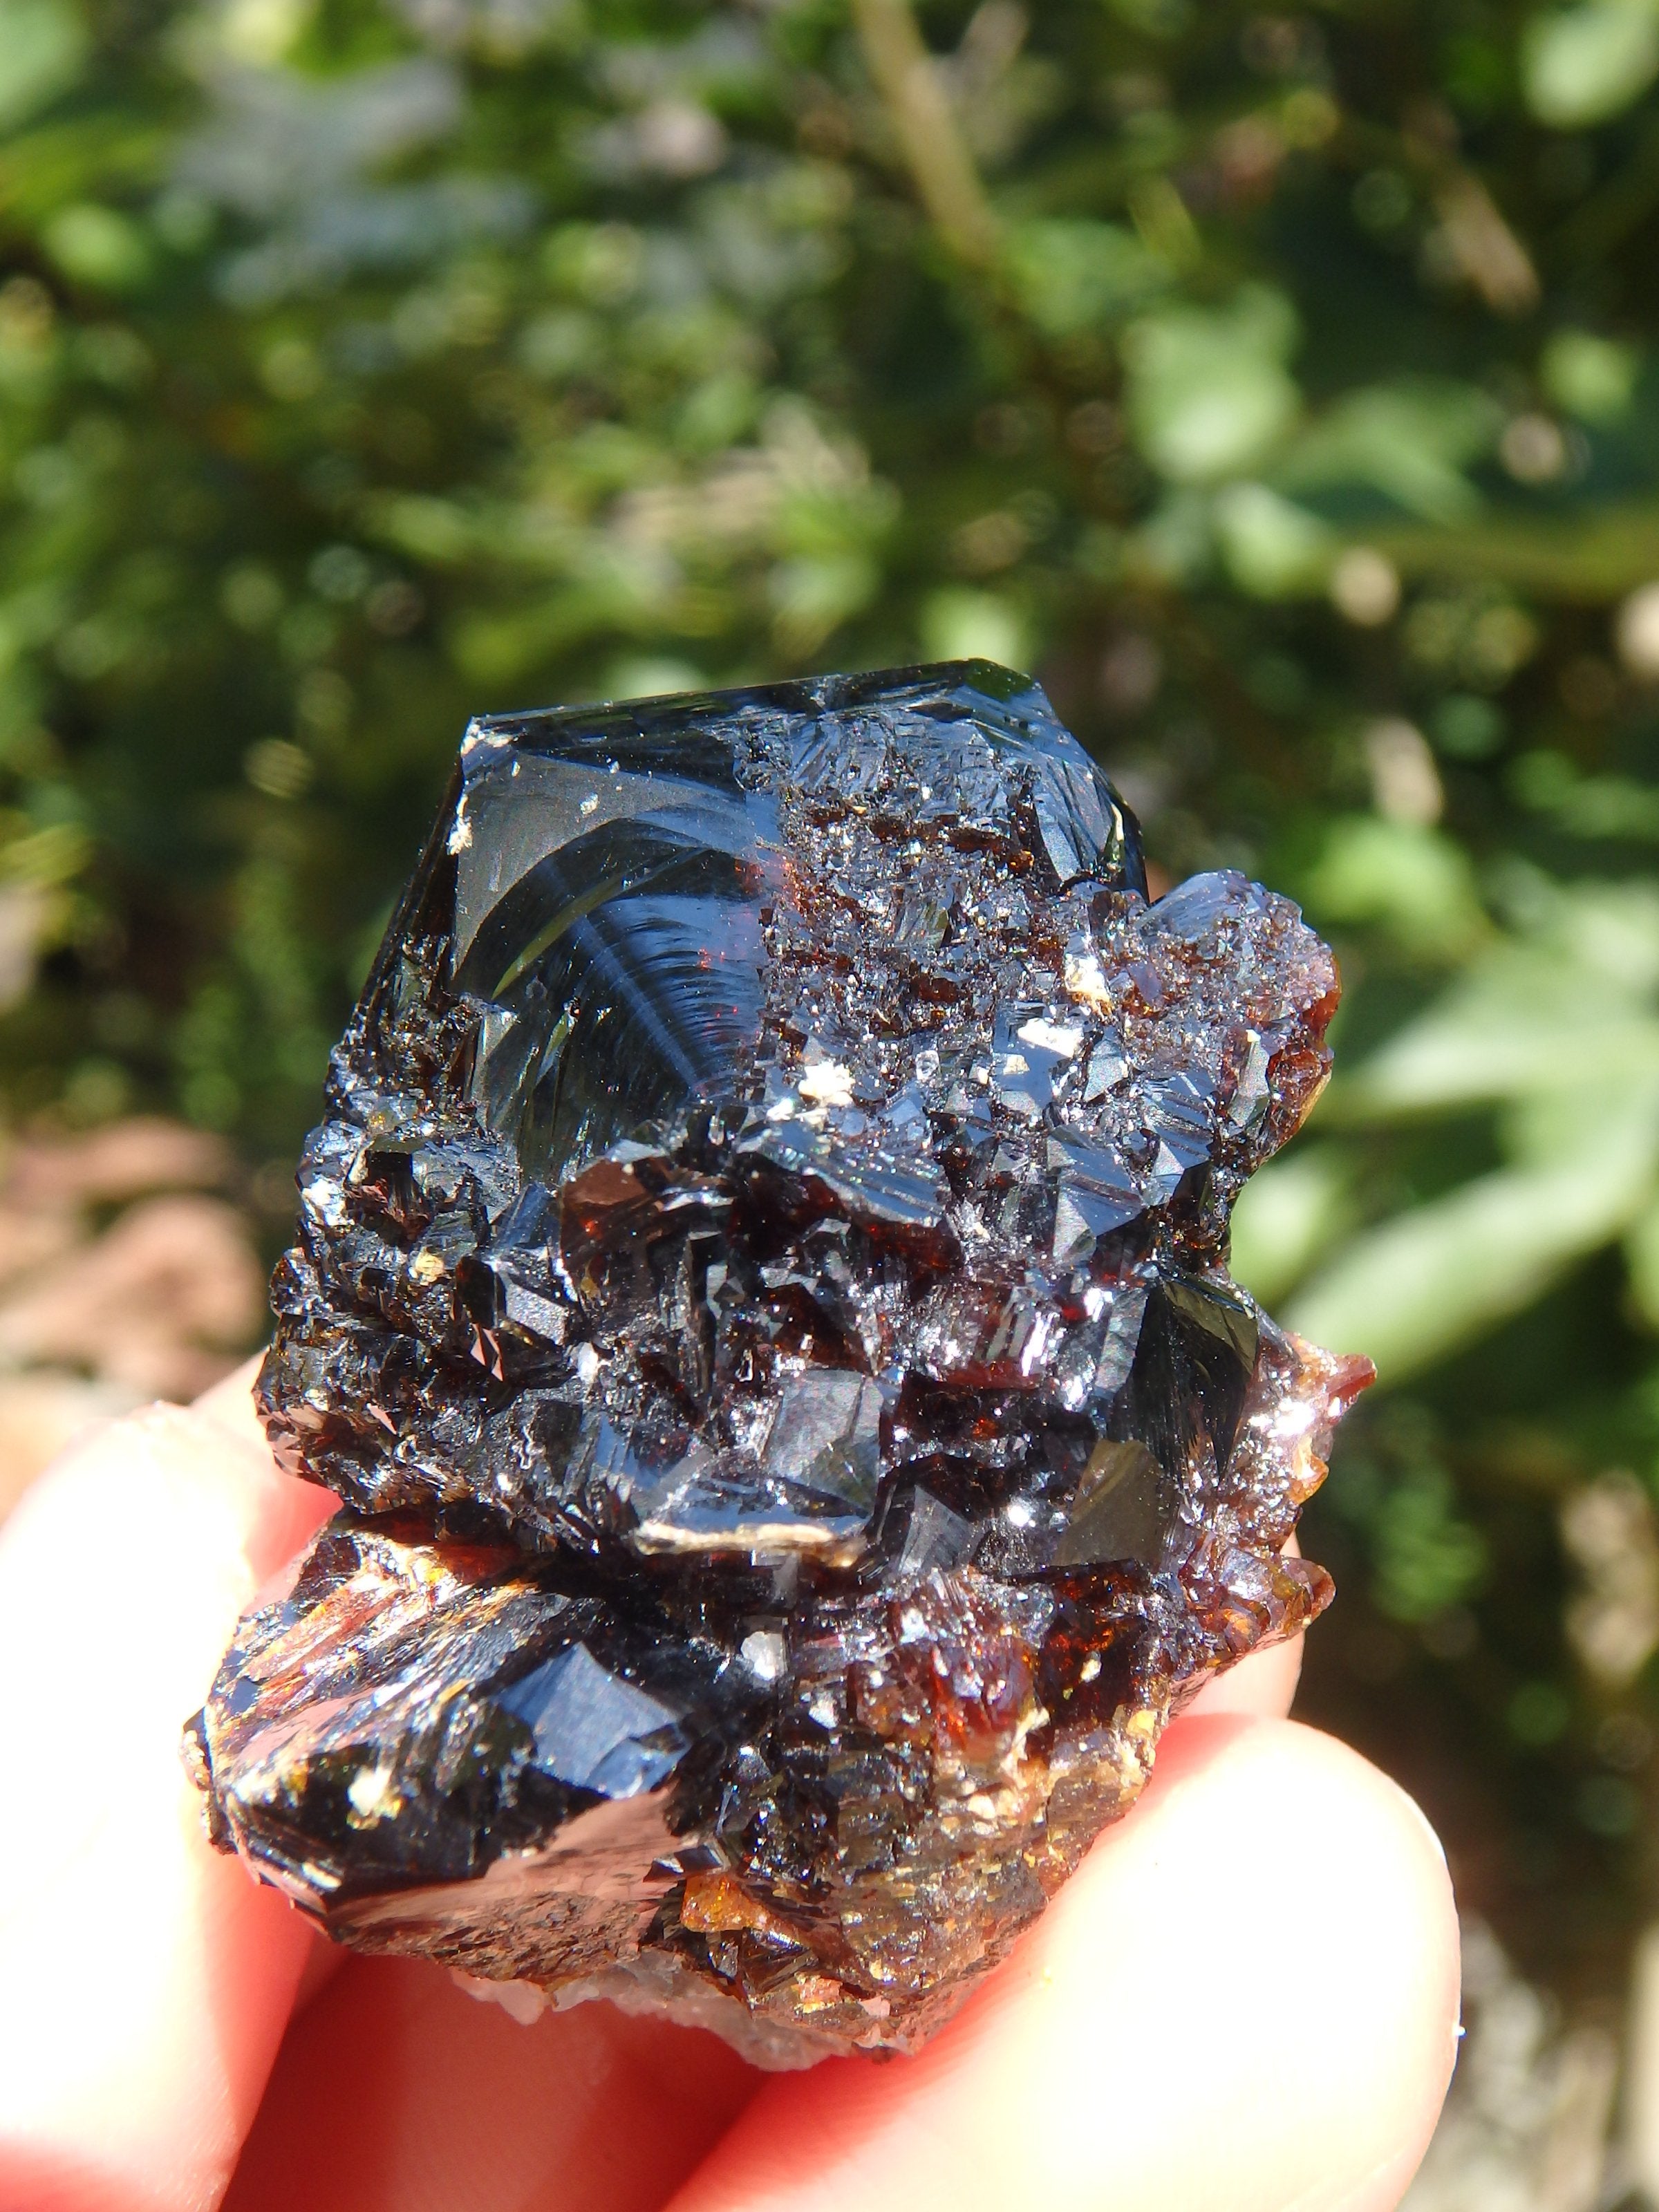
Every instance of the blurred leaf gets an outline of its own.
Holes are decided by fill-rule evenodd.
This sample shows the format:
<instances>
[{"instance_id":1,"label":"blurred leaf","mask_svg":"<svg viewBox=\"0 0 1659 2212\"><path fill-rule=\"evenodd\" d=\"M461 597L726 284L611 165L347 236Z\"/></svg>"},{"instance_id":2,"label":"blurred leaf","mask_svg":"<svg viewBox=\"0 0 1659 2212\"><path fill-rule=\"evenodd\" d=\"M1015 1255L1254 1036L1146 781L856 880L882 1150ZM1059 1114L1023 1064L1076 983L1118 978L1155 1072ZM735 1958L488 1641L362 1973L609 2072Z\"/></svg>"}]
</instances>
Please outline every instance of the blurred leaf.
<instances>
[{"instance_id":1,"label":"blurred leaf","mask_svg":"<svg viewBox=\"0 0 1659 2212\"><path fill-rule=\"evenodd\" d=\"M1335 555L1336 542L1327 526L1306 510L1260 483L1239 483L1224 487L1215 497L1215 529L1224 563L1235 583L1255 597L1277 599L1318 592L1324 587Z\"/></svg>"},{"instance_id":2,"label":"blurred leaf","mask_svg":"<svg viewBox=\"0 0 1659 2212\"><path fill-rule=\"evenodd\" d=\"M1289 428L1299 410L1301 394L1285 365L1297 335L1296 313L1283 294L1263 285L1245 287L1226 310L1176 306L1143 316L1126 331L1123 346L1129 374L1129 416L1139 443L1154 469L1179 483L1213 482L1249 469L1265 458Z\"/></svg>"},{"instance_id":3,"label":"blurred leaf","mask_svg":"<svg viewBox=\"0 0 1659 2212\"><path fill-rule=\"evenodd\" d=\"M112 209L82 202L61 210L46 226L43 241L53 262L75 282L99 289L118 292L136 289L144 283L152 268L152 257L149 243L137 224Z\"/></svg>"},{"instance_id":4,"label":"blurred leaf","mask_svg":"<svg viewBox=\"0 0 1659 2212\"><path fill-rule=\"evenodd\" d=\"M867 604L880 586L879 565L865 553L850 550L798 557L781 563L772 572L771 597L781 640L791 653L810 654L842 623Z\"/></svg>"},{"instance_id":5,"label":"blurred leaf","mask_svg":"<svg viewBox=\"0 0 1659 2212\"><path fill-rule=\"evenodd\" d=\"M1325 829L1321 852L1302 875L1300 891L1311 915L1322 925L1368 924L1379 927L1411 956L1436 960L1453 958L1478 945L1486 927L1468 857L1452 840L1433 828L1395 819L1358 815L1338 817Z\"/></svg>"},{"instance_id":6,"label":"blurred leaf","mask_svg":"<svg viewBox=\"0 0 1659 2212\"><path fill-rule=\"evenodd\" d=\"M1659 1069L1652 1080L1613 1102L1602 1091L1579 1097L1581 1141L1575 1153L1548 1166L1501 1171L1465 1184L1443 1199L1413 1208L1357 1238L1296 1295L1286 1316L1295 1330L1340 1350L1366 1350L1386 1382L1398 1382L1532 1301L1564 1269L1619 1235L1649 1204L1659 1156Z\"/></svg>"},{"instance_id":7,"label":"blurred leaf","mask_svg":"<svg viewBox=\"0 0 1659 2212\"><path fill-rule=\"evenodd\" d=\"M7 838L0 826L0 881L43 889L67 883L81 871L89 856L88 841L83 825L66 821L31 827L19 824L21 833Z\"/></svg>"},{"instance_id":8,"label":"blurred leaf","mask_svg":"<svg viewBox=\"0 0 1659 2212\"><path fill-rule=\"evenodd\" d=\"M365 502L365 518L370 534L424 562L444 564L462 561L488 539L488 532L455 501L414 493L385 495Z\"/></svg>"},{"instance_id":9,"label":"blurred leaf","mask_svg":"<svg viewBox=\"0 0 1659 2212\"><path fill-rule=\"evenodd\" d=\"M1332 1146L1301 1146L1257 1171L1241 1194L1232 1214L1231 1267L1237 1279L1265 1304L1279 1300L1349 1225L1353 1212L1351 1164Z\"/></svg>"},{"instance_id":10,"label":"blurred leaf","mask_svg":"<svg viewBox=\"0 0 1659 2212\"><path fill-rule=\"evenodd\" d=\"M1414 380L1357 391L1340 400L1299 434L1294 451L1279 465L1275 478L1285 489L1310 491L1354 484L1370 487L1408 512L1440 524L1464 521L1482 504L1464 471L1489 451L1503 422L1503 413L1488 395L1468 385Z\"/></svg>"},{"instance_id":11,"label":"blurred leaf","mask_svg":"<svg viewBox=\"0 0 1659 2212\"><path fill-rule=\"evenodd\" d=\"M1632 1297L1640 1313L1652 1328L1659 1332L1659 1203L1650 1204L1632 1224L1626 1238L1626 1252Z\"/></svg>"},{"instance_id":12,"label":"blurred leaf","mask_svg":"<svg viewBox=\"0 0 1659 2212\"><path fill-rule=\"evenodd\" d=\"M1564 1089L1575 1094L1586 1080L1642 1085L1659 1068L1659 1018L1651 1004L1659 961L1659 902L1645 887L1620 891L1589 890L1559 898L1525 939L1498 942L1482 953L1426 1012L1409 1023L1346 1079L1332 1106L1342 1115L1386 1117L1439 1111Z\"/></svg>"},{"instance_id":13,"label":"blurred leaf","mask_svg":"<svg viewBox=\"0 0 1659 2212\"><path fill-rule=\"evenodd\" d=\"M75 82L86 56L88 40L67 0L0 0L0 131L13 128Z\"/></svg>"},{"instance_id":14,"label":"blurred leaf","mask_svg":"<svg viewBox=\"0 0 1659 2212\"><path fill-rule=\"evenodd\" d=\"M1571 835L1585 838L1650 841L1659 839L1659 789L1628 777L1581 775L1571 760L1554 750L1542 749L1520 756L1512 765L1510 786L1524 805L1548 816Z\"/></svg>"},{"instance_id":15,"label":"blurred leaf","mask_svg":"<svg viewBox=\"0 0 1659 2212\"><path fill-rule=\"evenodd\" d=\"M1037 329L1053 338L1109 324L1168 285L1170 271L1133 233L1112 223L1065 218L1030 220L1007 228L1001 246L1007 277L1020 307Z\"/></svg>"},{"instance_id":16,"label":"blurred leaf","mask_svg":"<svg viewBox=\"0 0 1659 2212\"><path fill-rule=\"evenodd\" d=\"M1370 541L1407 576L1465 579L1506 584L1565 603L1601 606L1659 574L1659 505L1610 501L1605 506L1587 506L1571 516L1541 516L1534 512L1492 514L1462 524L1455 532L1385 521L1368 526Z\"/></svg>"},{"instance_id":17,"label":"blurred leaf","mask_svg":"<svg viewBox=\"0 0 1659 2212\"><path fill-rule=\"evenodd\" d=\"M1558 404L1589 423L1602 427L1620 421L1629 410L1641 362L1636 348L1579 329L1558 331L1547 343L1540 356L1540 371L1545 390Z\"/></svg>"},{"instance_id":18,"label":"blurred leaf","mask_svg":"<svg viewBox=\"0 0 1659 2212\"><path fill-rule=\"evenodd\" d=\"M1557 129L1573 130L1603 120L1633 104L1659 73L1659 14L1649 0L1590 0L1590 3L1539 16L1528 27L1522 47L1523 82L1528 104L1540 119Z\"/></svg>"},{"instance_id":19,"label":"blurred leaf","mask_svg":"<svg viewBox=\"0 0 1659 2212\"><path fill-rule=\"evenodd\" d=\"M1124 567L1132 575L1159 584L1188 585L1212 568L1215 551L1214 512L1210 500L1195 489L1185 487L1170 490L1152 514L1127 539L1121 549Z\"/></svg>"},{"instance_id":20,"label":"blurred leaf","mask_svg":"<svg viewBox=\"0 0 1659 2212\"><path fill-rule=\"evenodd\" d=\"M921 648L929 659L983 658L1018 670L1025 667L1031 657L1029 631L1020 611L1008 601L992 593L965 589L949 589L933 593L921 610Z\"/></svg>"}]
</instances>

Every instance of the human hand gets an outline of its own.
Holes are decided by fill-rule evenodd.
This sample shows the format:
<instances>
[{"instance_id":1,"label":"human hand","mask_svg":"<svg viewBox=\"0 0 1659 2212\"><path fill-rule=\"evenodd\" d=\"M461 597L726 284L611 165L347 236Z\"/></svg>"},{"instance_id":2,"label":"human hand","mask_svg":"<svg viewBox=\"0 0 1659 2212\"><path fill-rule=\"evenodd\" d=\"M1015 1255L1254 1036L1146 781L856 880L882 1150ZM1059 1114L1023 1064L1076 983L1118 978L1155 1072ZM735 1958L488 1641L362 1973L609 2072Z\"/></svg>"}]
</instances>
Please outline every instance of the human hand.
<instances>
[{"instance_id":1,"label":"human hand","mask_svg":"<svg viewBox=\"0 0 1659 2212\"><path fill-rule=\"evenodd\" d=\"M156 1407L96 1434L34 1486L0 1539L0 2212L197 2212L229 2191L226 2212L647 2212L1012 2211L1049 2203L1091 2212L1378 2212L1398 2203L1431 2132L1451 2067L1457 2007L1456 1930L1443 1859L1423 1817L1389 1780L1335 1741L1285 1721L1300 1654L1293 1646L1244 1662L1165 1734L1152 1784L963 2012L916 2058L833 2061L801 2075L760 2076L709 2037L592 2003L524 2028L465 1996L427 1961L342 1958L280 1896L210 1849L176 1747L243 1605L331 1508L325 1494L276 1474L252 1418L246 1370L189 1410Z\"/></svg>"}]
</instances>

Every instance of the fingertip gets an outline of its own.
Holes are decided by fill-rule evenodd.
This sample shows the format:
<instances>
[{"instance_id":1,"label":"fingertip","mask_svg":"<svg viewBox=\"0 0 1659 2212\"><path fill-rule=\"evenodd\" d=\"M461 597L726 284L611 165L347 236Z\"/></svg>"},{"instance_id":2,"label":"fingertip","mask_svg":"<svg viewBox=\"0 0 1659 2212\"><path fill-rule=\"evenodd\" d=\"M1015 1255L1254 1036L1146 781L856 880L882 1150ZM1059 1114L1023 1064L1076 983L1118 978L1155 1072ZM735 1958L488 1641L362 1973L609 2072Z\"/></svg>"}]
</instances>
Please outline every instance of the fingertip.
<instances>
[{"instance_id":1,"label":"fingertip","mask_svg":"<svg viewBox=\"0 0 1659 2212\"><path fill-rule=\"evenodd\" d=\"M264 1454L268 1449L264 1427L256 1409L253 1393L264 1354L256 1352L194 1401L189 1410L196 1417L210 1420L242 1442Z\"/></svg>"},{"instance_id":2,"label":"fingertip","mask_svg":"<svg viewBox=\"0 0 1659 2212\"><path fill-rule=\"evenodd\" d=\"M1426 2143L1450 2072L1457 2005L1456 1932L1444 1862L1422 1815L1394 1784L1333 1740L1284 1722L1195 1717L1171 1732L1143 1805L1107 1835L992 1983L925 2052L884 2069L848 2061L767 2089L674 2209L683 2212L824 2212L851 2199L872 2212L933 2201L981 2212L1014 2203L1063 2202L1078 2212L1377 2212L1395 2203Z\"/></svg>"},{"instance_id":3,"label":"fingertip","mask_svg":"<svg viewBox=\"0 0 1659 2212\"><path fill-rule=\"evenodd\" d=\"M1193 1716L1167 1735L1143 1807L1121 1829L1108 1832L1040 1941L1081 1948L1099 1976L1110 1972L1126 1884L1170 1917L1176 1969L1197 1999L1184 2009L1191 2034L1220 2036L1224 2064L1203 2118L1181 2101L1164 2115L1164 2154L1187 2178L1184 2203L1377 2212L1397 2203L1431 2136L1455 2063L1460 2001L1458 1924L1444 1850L1425 1814L1397 1784L1337 1738L1298 1723L1237 1715ZM1144 2202L1161 2202L1154 2183Z\"/></svg>"},{"instance_id":4,"label":"fingertip","mask_svg":"<svg viewBox=\"0 0 1659 2212\"><path fill-rule=\"evenodd\" d=\"M1227 1714L1285 1719L1291 1709L1302 1668L1304 1639L1300 1632L1293 1638L1255 1651L1211 1679L1198 1693L1182 1717Z\"/></svg>"},{"instance_id":5,"label":"fingertip","mask_svg":"<svg viewBox=\"0 0 1659 2212\"><path fill-rule=\"evenodd\" d=\"M289 1559L338 1506L337 1498L318 1485L285 1474L277 1467L255 1403L254 1389L264 1357L255 1354L185 1408L185 1419L232 1440L246 1477L258 1486L259 1510L249 1529L247 1553L260 1581Z\"/></svg>"}]
</instances>

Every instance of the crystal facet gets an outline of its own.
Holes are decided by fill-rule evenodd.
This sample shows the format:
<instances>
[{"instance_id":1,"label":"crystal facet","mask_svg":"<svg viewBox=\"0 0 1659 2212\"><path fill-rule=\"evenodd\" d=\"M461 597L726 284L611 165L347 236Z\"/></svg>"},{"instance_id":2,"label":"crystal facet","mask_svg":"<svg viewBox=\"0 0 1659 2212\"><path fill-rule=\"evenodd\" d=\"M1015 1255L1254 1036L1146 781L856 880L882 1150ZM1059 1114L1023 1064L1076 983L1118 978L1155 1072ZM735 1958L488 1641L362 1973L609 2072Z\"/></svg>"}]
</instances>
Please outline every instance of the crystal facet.
<instances>
[{"instance_id":1,"label":"crystal facet","mask_svg":"<svg viewBox=\"0 0 1659 2212\"><path fill-rule=\"evenodd\" d=\"M430 1954L520 2007L601 1995L706 2021L775 2065L854 2047L913 2046L949 2014L1143 1785L1164 1722L1221 1667L1308 1621L1331 1594L1322 1570L1282 1554L1339 1414L1370 1372L1284 1334L1225 1274L1228 1216L1243 1180L1295 1130L1325 1078L1335 966L1291 905L1231 871L1198 876L1149 904L1134 821L1029 680L981 663L477 721L434 833L331 1068L326 1117L304 1151L298 1239L274 1278L277 1333L258 1390L277 1457L343 1501L282 1591L249 1611L187 1741L216 1835L346 1943Z\"/></svg>"}]
</instances>

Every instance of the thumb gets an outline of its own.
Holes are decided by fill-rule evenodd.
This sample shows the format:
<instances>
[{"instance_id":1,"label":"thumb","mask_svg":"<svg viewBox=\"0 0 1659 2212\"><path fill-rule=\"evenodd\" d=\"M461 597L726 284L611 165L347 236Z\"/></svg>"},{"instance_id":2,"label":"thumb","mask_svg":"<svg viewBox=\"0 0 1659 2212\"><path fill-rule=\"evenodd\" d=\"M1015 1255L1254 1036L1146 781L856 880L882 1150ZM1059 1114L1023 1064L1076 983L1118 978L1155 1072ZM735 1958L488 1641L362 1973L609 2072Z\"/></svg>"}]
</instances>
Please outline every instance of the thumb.
<instances>
[{"instance_id":1,"label":"thumb","mask_svg":"<svg viewBox=\"0 0 1659 2212\"><path fill-rule=\"evenodd\" d=\"M0 1763L11 1795L0 1835L0 2203L69 2212L155 2212L216 2203L254 2111L313 1936L284 1901L211 1849L177 1751L182 1723L202 1699L240 1608L329 1508L327 1495L277 1474L251 1416L248 1370L192 1410L157 1406L95 1433L33 1486L0 1536Z\"/></svg>"}]
</instances>

